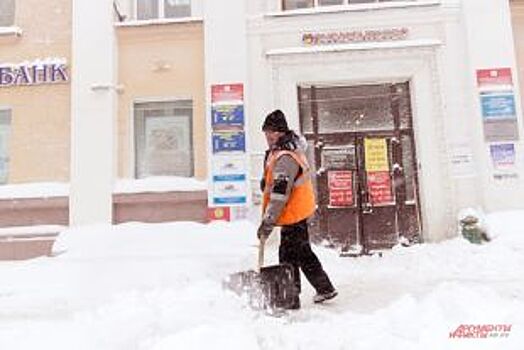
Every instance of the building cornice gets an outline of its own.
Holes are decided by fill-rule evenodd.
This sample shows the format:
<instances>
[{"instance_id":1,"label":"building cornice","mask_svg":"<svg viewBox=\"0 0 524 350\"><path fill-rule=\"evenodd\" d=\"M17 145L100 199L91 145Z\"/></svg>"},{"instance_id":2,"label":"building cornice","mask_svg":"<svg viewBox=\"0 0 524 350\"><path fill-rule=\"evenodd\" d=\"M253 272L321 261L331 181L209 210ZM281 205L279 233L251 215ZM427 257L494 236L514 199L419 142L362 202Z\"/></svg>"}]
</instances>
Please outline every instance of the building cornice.
<instances>
[{"instance_id":1,"label":"building cornice","mask_svg":"<svg viewBox=\"0 0 524 350\"><path fill-rule=\"evenodd\" d=\"M409 48L432 47L442 46L442 42L437 39L418 39L414 40L402 40L391 42L375 42L355 43L343 44L325 45L302 47L292 47L273 49L266 51L266 57L275 57L289 55L302 55L307 54L330 53L353 51L375 50L386 49L398 49Z\"/></svg>"}]
</instances>

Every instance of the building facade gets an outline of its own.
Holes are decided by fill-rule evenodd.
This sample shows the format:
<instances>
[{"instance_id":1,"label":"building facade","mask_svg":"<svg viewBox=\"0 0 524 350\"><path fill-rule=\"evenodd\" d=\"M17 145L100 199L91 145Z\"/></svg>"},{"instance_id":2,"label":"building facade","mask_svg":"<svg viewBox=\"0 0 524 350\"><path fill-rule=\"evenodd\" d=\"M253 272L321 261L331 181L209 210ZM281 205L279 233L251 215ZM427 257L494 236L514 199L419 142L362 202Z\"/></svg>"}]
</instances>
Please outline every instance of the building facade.
<instances>
[{"instance_id":1,"label":"building facade","mask_svg":"<svg viewBox=\"0 0 524 350\"><path fill-rule=\"evenodd\" d=\"M400 241L437 241L456 234L457 214L466 207L482 208L486 211L514 209L522 207L521 113L520 89L515 46L511 29L511 13L508 1L435 1L351 2L341 1L272 1L253 4L248 28L250 86L256 86L249 100L252 122L251 135L256 151L251 155L255 169L261 165L264 145L257 126L262 124L264 113L275 107L282 108L290 117L292 126L305 135L310 145L310 159L316 171L316 185L319 202L317 233L340 246L370 249L391 246Z\"/></svg>"},{"instance_id":2,"label":"building facade","mask_svg":"<svg viewBox=\"0 0 524 350\"><path fill-rule=\"evenodd\" d=\"M46 63L49 73L37 68L38 83L28 84L23 74L4 68L0 81L1 178L5 184L57 181L69 183L70 224L109 222L114 215L114 179L140 179L155 176L179 176L208 180L208 207L251 207L259 202L258 185L266 143L259 129L265 115L276 107L284 110L292 127L306 137L318 198L318 214L314 221L314 235L346 250L387 248L401 242L437 241L456 235L457 215L462 208L473 207L489 211L521 208L524 192L521 131L520 45L521 3L504 0L419 0L415 1L329 0L210 1L198 0L128 0L91 2L54 0L44 5L30 1L0 0L0 67L20 67L17 72L31 71L31 65ZM29 15L42 6L38 22Z\"/></svg>"}]
</instances>

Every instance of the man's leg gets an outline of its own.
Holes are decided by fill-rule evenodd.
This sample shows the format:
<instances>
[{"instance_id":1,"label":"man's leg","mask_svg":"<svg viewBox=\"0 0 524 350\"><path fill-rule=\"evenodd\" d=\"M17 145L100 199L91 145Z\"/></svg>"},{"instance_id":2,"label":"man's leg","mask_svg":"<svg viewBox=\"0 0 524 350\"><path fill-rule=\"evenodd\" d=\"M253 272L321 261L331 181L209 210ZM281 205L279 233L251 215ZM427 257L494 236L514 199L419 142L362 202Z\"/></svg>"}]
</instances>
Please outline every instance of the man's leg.
<instances>
[{"instance_id":1,"label":"man's leg","mask_svg":"<svg viewBox=\"0 0 524 350\"><path fill-rule=\"evenodd\" d=\"M291 231L288 226L283 226L281 232L281 240L279 250L279 262L289 264L293 266L295 280L295 284L300 294L301 288L300 275L299 266L300 266L297 242L296 238Z\"/></svg>"},{"instance_id":2,"label":"man's leg","mask_svg":"<svg viewBox=\"0 0 524 350\"><path fill-rule=\"evenodd\" d=\"M290 234L295 236L299 265L310 284L314 287L318 294L324 294L333 292L335 290L327 274L324 270L316 254L312 251L309 239L308 227L306 220L304 220L292 226L294 231Z\"/></svg>"},{"instance_id":3,"label":"man's leg","mask_svg":"<svg viewBox=\"0 0 524 350\"><path fill-rule=\"evenodd\" d=\"M299 257L297 247L297 240L289 226L283 226L281 230L281 238L279 250L279 261L281 264L285 263L289 264L293 267L295 287L296 287L299 295L301 288L301 278L299 268L300 264L299 261ZM300 308L300 301L299 297L297 297L292 308L296 309Z\"/></svg>"}]
</instances>

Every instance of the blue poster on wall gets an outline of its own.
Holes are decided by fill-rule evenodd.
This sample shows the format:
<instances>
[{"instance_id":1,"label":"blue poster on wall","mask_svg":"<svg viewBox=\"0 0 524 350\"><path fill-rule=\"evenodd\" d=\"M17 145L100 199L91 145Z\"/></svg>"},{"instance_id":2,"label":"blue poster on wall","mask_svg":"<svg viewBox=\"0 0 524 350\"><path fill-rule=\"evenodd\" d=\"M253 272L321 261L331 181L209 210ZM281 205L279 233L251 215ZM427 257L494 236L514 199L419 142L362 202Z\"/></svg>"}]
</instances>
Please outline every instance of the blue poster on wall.
<instances>
[{"instance_id":1,"label":"blue poster on wall","mask_svg":"<svg viewBox=\"0 0 524 350\"><path fill-rule=\"evenodd\" d=\"M212 105L212 124L213 128L223 126L244 126L244 107L242 103L237 105Z\"/></svg>"},{"instance_id":2,"label":"blue poster on wall","mask_svg":"<svg viewBox=\"0 0 524 350\"><path fill-rule=\"evenodd\" d=\"M498 144L490 145L490 151L494 166L497 169L512 167L515 165L515 161L516 157L515 152L515 148L514 144L509 143L507 144Z\"/></svg>"},{"instance_id":3,"label":"blue poster on wall","mask_svg":"<svg viewBox=\"0 0 524 350\"><path fill-rule=\"evenodd\" d=\"M245 135L244 131L230 131L228 132L213 132L212 138L213 148L213 153L238 151L245 152Z\"/></svg>"},{"instance_id":4,"label":"blue poster on wall","mask_svg":"<svg viewBox=\"0 0 524 350\"><path fill-rule=\"evenodd\" d=\"M481 100L482 115L484 119L502 119L506 118L511 119L516 118L516 114L514 94L511 92L484 92L480 94Z\"/></svg>"}]
</instances>

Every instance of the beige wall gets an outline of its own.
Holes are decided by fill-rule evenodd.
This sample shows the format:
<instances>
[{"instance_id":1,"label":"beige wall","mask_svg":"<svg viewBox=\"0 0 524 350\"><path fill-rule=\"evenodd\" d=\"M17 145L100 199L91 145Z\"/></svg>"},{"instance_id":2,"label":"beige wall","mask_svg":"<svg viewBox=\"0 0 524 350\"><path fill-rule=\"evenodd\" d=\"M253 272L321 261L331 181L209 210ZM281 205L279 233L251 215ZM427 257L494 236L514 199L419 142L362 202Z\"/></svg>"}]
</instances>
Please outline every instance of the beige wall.
<instances>
[{"instance_id":1,"label":"beige wall","mask_svg":"<svg viewBox=\"0 0 524 350\"><path fill-rule=\"evenodd\" d=\"M10 160L8 183L15 183L45 181L69 181L70 118L70 87L68 82L56 85L49 85L0 88L0 108L7 107L12 108L12 119L9 149ZM22 29L23 33L20 37L10 36L0 36L0 62L18 63L47 58L65 58L70 66L71 54L71 0L24 0L16 2L16 12L15 25Z\"/></svg>"},{"instance_id":2,"label":"beige wall","mask_svg":"<svg viewBox=\"0 0 524 350\"><path fill-rule=\"evenodd\" d=\"M207 162L206 153L205 96L204 89L204 47L202 22L177 23L139 26L126 26L117 28L118 46L118 83L124 86L123 92L119 95L118 110L118 177L134 177L133 121L132 108L134 100L163 100L175 98L191 98L193 102L193 140L195 175L199 179L205 179Z\"/></svg>"}]
</instances>

